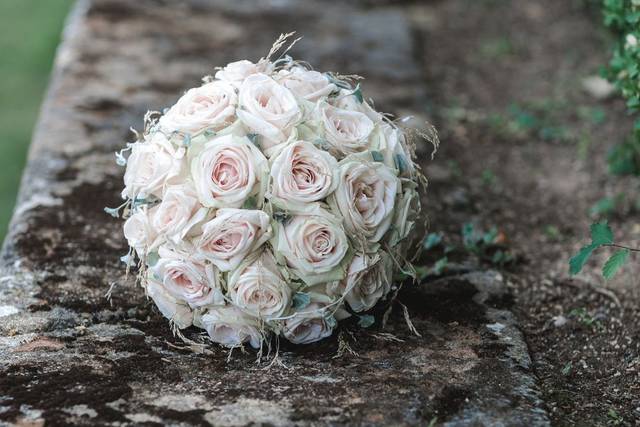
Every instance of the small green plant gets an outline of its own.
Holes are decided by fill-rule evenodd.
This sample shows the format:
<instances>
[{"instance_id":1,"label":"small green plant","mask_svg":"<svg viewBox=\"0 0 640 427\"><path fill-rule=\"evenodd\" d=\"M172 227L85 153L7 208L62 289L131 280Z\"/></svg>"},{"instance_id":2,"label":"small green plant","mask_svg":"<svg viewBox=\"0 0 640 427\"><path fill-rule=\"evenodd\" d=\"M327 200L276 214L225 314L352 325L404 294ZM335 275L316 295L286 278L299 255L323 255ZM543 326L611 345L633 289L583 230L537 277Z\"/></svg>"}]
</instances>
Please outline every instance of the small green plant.
<instances>
[{"instance_id":1,"label":"small green plant","mask_svg":"<svg viewBox=\"0 0 640 427\"><path fill-rule=\"evenodd\" d=\"M607 414L609 419L608 424L616 426L621 425L624 423L624 419L615 409L611 408L610 408Z\"/></svg>"},{"instance_id":2,"label":"small green plant","mask_svg":"<svg viewBox=\"0 0 640 427\"><path fill-rule=\"evenodd\" d=\"M613 233L606 220L605 222L595 223L590 226L591 244L582 247L576 255L571 258L569 263L571 275L578 274L582 269L594 251L603 248L614 248L615 251L604 264L602 268L602 274L605 279L611 279L629 259L629 255L633 252L640 252L640 249L627 246L615 243Z\"/></svg>"},{"instance_id":3,"label":"small green plant","mask_svg":"<svg viewBox=\"0 0 640 427\"><path fill-rule=\"evenodd\" d=\"M631 113L640 113L640 0L603 0L603 11L605 24L612 29L617 36L617 41L611 61L605 75L616 87L626 99L628 108ZM614 147L610 152L608 157L609 169L611 173L620 175L629 174L640 175L640 120L637 120L633 134L623 142Z\"/></svg>"}]
</instances>

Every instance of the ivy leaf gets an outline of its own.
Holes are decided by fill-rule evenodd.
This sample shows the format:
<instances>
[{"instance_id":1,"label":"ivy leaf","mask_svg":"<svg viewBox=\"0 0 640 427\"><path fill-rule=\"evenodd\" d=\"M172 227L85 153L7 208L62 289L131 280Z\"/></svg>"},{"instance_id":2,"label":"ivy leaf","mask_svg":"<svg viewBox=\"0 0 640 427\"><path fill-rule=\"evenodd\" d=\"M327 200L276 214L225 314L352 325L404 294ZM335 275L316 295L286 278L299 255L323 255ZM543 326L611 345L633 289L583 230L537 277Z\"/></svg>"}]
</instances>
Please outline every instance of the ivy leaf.
<instances>
[{"instance_id":1,"label":"ivy leaf","mask_svg":"<svg viewBox=\"0 0 640 427\"><path fill-rule=\"evenodd\" d=\"M152 267L156 265L160 258L158 252L154 251L155 252L150 252L147 256L146 260L146 264L150 267Z\"/></svg>"},{"instance_id":2,"label":"ivy leaf","mask_svg":"<svg viewBox=\"0 0 640 427\"><path fill-rule=\"evenodd\" d=\"M297 292L297 293L293 295L293 299L292 304L294 309L298 310L303 309L309 305L310 303L310 294L305 292Z\"/></svg>"},{"instance_id":3,"label":"ivy leaf","mask_svg":"<svg viewBox=\"0 0 640 427\"><path fill-rule=\"evenodd\" d=\"M590 228L592 241L592 245L598 246L612 244L613 242L613 233L611 229L606 221L592 224Z\"/></svg>"},{"instance_id":4,"label":"ivy leaf","mask_svg":"<svg viewBox=\"0 0 640 427\"><path fill-rule=\"evenodd\" d=\"M570 274L575 275L579 273L593 252L599 245L591 244L581 248L579 252L575 256L570 259Z\"/></svg>"},{"instance_id":5,"label":"ivy leaf","mask_svg":"<svg viewBox=\"0 0 640 427\"><path fill-rule=\"evenodd\" d=\"M357 84L355 89L352 94L356 99L358 102L359 103L363 103L364 101L360 86L360 84Z\"/></svg>"},{"instance_id":6,"label":"ivy leaf","mask_svg":"<svg viewBox=\"0 0 640 427\"><path fill-rule=\"evenodd\" d=\"M110 215L115 218L119 218L119 208L113 208L105 207L104 210L104 212Z\"/></svg>"},{"instance_id":7,"label":"ivy leaf","mask_svg":"<svg viewBox=\"0 0 640 427\"><path fill-rule=\"evenodd\" d=\"M374 316L370 315L360 315L359 318L358 325L362 328L368 328L374 324L375 320Z\"/></svg>"},{"instance_id":8,"label":"ivy leaf","mask_svg":"<svg viewBox=\"0 0 640 427\"><path fill-rule=\"evenodd\" d=\"M383 162L384 158L382 153L380 151L372 150L371 153L371 155L374 161L379 162Z\"/></svg>"},{"instance_id":9,"label":"ivy leaf","mask_svg":"<svg viewBox=\"0 0 640 427\"><path fill-rule=\"evenodd\" d=\"M254 196L250 196L252 197L247 198L243 204L242 207L243 209L247 209L252 210L257 208L257 202L255 197Z\"/></svg>"},{"instance_id":10,"label":"ivy leaf","mask_svg":"<svg viewBox=\"0 0 640 427\"><path fill-rule=\"evenodd\" d=\"M622 249L613 254L606 262L603 267L602 271L603 277L607 280L611 279L617 272L626 262L628 258L630 251L627 249Z\"/></svg>"}]
</instances>

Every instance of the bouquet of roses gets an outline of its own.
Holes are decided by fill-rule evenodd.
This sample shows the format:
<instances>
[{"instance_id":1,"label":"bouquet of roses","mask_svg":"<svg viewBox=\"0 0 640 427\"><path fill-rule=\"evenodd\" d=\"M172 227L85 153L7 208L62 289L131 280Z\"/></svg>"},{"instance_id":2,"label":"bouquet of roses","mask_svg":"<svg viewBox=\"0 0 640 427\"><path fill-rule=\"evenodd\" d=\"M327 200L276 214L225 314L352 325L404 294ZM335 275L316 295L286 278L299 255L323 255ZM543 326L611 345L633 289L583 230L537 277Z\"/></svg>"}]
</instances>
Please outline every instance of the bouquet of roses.
<instances>
[{"instance_id":1,"label":"bouquet of roses","mask_svg":"<svg viewBox=\"0 0 640 427\"><path fill-rule=\"evenodd\" d=\"M287 37L282 35L268 56L255 63L244 60L224 66L200 86L187 91L171 108L146 115L144 132L117 155L119 165L126 165L122 206L110 211L116 215L122 210L125 218L124 234L131 249L124 261L139 268L138 276L148 295L177 330L193 326L205 329L212 341L231 347L248 343L257 348L273 333L295 343L310 343L331 335L338 321L370 309L393 290L392 273L406 267L406 241L421 207L418 193L419 173L413 161L409 135L364 100L356 77L317 72L284 54L277 60L270 59Z\"/></svg>"}]
</instances>

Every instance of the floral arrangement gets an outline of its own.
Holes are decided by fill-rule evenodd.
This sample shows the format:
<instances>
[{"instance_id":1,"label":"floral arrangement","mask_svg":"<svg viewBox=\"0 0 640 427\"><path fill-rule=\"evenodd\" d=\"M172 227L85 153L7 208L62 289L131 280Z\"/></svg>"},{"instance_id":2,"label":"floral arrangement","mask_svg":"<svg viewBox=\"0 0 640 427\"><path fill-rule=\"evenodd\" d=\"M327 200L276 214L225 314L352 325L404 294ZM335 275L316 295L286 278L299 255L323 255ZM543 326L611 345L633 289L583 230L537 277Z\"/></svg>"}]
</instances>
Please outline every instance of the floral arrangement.
<instances>
[{"instance_id":1,"label":"floral arrangement","mask_svg":"<svg viewBox=\"0 0 640 427\"><path fill-rule=\"evenodd\" d=\"M412 271L405 257L409 237L420 209L419 185L422 176L413 161L412 134L383 114L376 112L363 97L357 77L318 72L285 54L291 46L276 60L271 59L290 35L282 35L267 56L255 63L244 60L231 63L204 79L204 85L188 90L170 109L146 114L144 132L117 155L119 165L125 166L123 205L108 212L125 217L124 234L131 249L124 259L128 270L137 265L139 282L177 332L192 325L205 330L212 341L230 348L248 343L258 349L269 336L281 336L296 344L310 343L331 335L338 321L357 314L365 328L375 319L364 313L394 292L393 273Z\"/></svg>"}]
</instances>

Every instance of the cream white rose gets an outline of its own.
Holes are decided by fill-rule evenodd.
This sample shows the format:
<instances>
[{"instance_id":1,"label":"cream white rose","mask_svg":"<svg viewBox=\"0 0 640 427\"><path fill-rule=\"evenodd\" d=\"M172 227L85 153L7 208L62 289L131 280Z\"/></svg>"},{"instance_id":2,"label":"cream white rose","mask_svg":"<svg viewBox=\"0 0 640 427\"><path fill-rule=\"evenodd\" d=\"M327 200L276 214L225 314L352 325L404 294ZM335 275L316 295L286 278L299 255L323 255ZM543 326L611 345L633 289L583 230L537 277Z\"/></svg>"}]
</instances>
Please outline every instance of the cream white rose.
<instances>
[{"instance_id":1,"label":"cream white rose","mask_svg":"<svg viewBox=\"0 0 640 427\"><path fill-rule=\"evenodd\" d=\"M231 84L236 87L239 87L245 79L251 75L259 73L270 73L274 67L269 61L263 61L256 64L246 60L242 60L230 63L222 69L216 72L215 78Z\"/></svg>"},{"instance_id":2,"label":"cream white rose","mask_svg":"<svg viewBox=\"0 0 640 427\"><path fill-rule=\"evenodd\" d=\"M319 104L319 119L323 126L326 140L335 154L345 155L365 151L369 148L369 137L374 129L374 123L364 114L360 112L341 109L330 105L326 103Z\"/></svg>"},{"instance_id":3,"label":"cream white rose","mask_svg":"<svg viewBox=\"0 0 640 427\"><path fill-rule=\"evenodd\" d=\"M344 276L346 268L344 264L350 251L348 240L339 219L335 217L324 209L317 207L313 213L296 215L289 219L283 224L278 223L277 230L273 245L278 256L284 258L291 271L308 285L312 285L323 282L340 279Z\"/></svg>"},{"instance_id":4,"label":"cream white rose","mask_svg":"<svg viewBox=\"0 0 640 427\"><path fill-rule=\"evenodd\" d=\"M351 90L342 88L336 97L330 99L330 103L336 107L342 109L359 112L364 114L375 123L381 123L383 120L382 114L376 111L364 100L360 101L354 94L354 90Z\"/></svg>"},{"instance_id":5,"label":"cream white rose","mask_svg":"<svg viewBox=\"0 0 640 427\"><path fill-rule=\"evenodd\" d=\"M302 117L302 112L293 94L286 88L280 85L270 77L264 74L253 74L245 80L240 88L239 99L240 107L237 112L239 119L254 133L260 135L259 143L266 155L269 156L288 140L295 125Z\"/></svg>"},{"instance_id":6,"label":"cream white rose","mask_svg":"<svg viewBox=\"0 0 640 427\"><path fill-rule=\"evenodd\" d=\"M228 282L229 295L235 306L252 315L268 321L282 317L291 305L291 289L281 274L273 256L267 249L257 255L249 258L230 274Z\"/></svg>"},{"instance_id":7,"label":"cream white rose","mask_svg":"<svg viewBox=\"0 0 640 427\"><path fill-rule=\"evenodd\" d=\"M175 131L192 135L198 134L207 129L218 131L234 122L237 99L234 87L230 84L222 81L215 81L189 90L160 118L159 123L162 130L169 133Z\"/></svg>"},{"instance_id":8,"label":"cream white rose","mask_svg":"<svg viewBox=\"0 0 640 427\"><path fill-rule=\"evenodd\" d=\"M280 70L276 78L278 82L291 91L295 95L308 101L315 102L327 96L338 88L332 83L331 83L325 75L316 71L306 69L302 67L293 67L288 70Z\"/></svg>"},{"instance_id":9,"label":"cream white rose","mask_svg":"<svg viewBox=\"0 0 640 427\"><path fill-rule=\"evenodd\" d=\"M414 227L416 219L421 208L420 203L420 197L415 188L418 185L413 182L404 182L403 186L402 193L397 200L392 230L388 238L390 246L394 246L406 239L410 242L409 236Z\"/></svg>"},{"instance_id":10,"label":"cream white rose","mask_svg":"<svg viewBox=\"0 0 640 427\"><path fill-rule=\"evenodd\" d=\"M258 319L248 315L241 310L233 306L212 307L200 318L200 323L207 332L212 341L227 347L238 347L245 343L249 343L253 348L259 348L263 339L263 335L260 330Z\"/></svg>"},{"instance_id":11,"label":"cream white rose","mask_svg":"<svg viewBox=\"0 0 640 427\"><path fill-rule=\"evenodd\" d=\"M221 270L225 272L236 268L246 256L272 237L272 232L269 215L262 211L228 208L218 209L215 217L202 226L202 234L195 242L198 254L211 262Z\"/></svg>"},{"instance_id":12,"label":"cream white rose","mask_svg":"<svg viewBox=\"0 0 640 427\"><path fill-rule=\"evenodd\" d=\"M366 255L356 255L351 262L346 277L340 284L346 301L354 312L359 312L366 311L374 307L377 302L388 294L391 288L392 282L393 264L389 255L381 251L372 256Z\"/></svg>"},{"instance_id":13,"label":"cream white rose","mask_svg":"<svg viewBox=\"0 0 640 427\"><path fill-rule=\"evenodd\" d=\"M211 305L224 305L224 299L219 271L212 265L196 258L186 258L161 246L159 253L160 258L152 268L154 275L163 285L166 291L176 300L185 302L192 308L196 308Z\"/></svg>"},{"instance_id":14,"label":"cream white rose","mask_svg":"<svg viewBox=\"0 0 640 427\"><path fill-rule=\"evenodd\" d=\"M142 207L127 219L123 227L124 234L129 246L135 249L139 256L143 257L148 251L156 237L156 235L150 223L146 207Z\"/></svg>"},{"instance_id":15,"label":"cream white rose","mask_svg":"<svg viewBox=\"0 0 640 427\"><path fill-rule=\"evenodd\" d=\"M143 199L151 195L161 197L166 186L172 183L178 182L183 174L186 163L184 148L172 145L161 132L157 132L146 141L133 144L130 156L127 160L127 165L124 177L125 188L122 193L123 197Z\"/></svg>"},{"instance_id":16,"label":"cream white rose","mask_svg":"<svg viewBox=\"0 0 640 427\"><path fill-rule=\"evenodd\" d=\"M181 302L169 294L162 284L150 277L147 278L146 289L147 295L152 299L164 317L168 319L175 324L178 328L183 329L192 325L193 319L193 312L186 303Z\"/></svg>"},{"instance_id":17,"label":"cream white rose","mask_svg":"<svg viewBox=\"0 0 640 427\"><path fill-rule=\"evenodd\" d=\"M302 309L293 316L284 321L282 330L282 334L286 339L295 344L307 344L318 341L331 335L336 324L336 320L331 313L331 308L327 306L331 302L329 298L324 295L313 295L311 303Z\"/></svg>"},{"instance_id":18,"label":"cream white rose","mask_svg":"<svg viewBox=\"0 0 640 427\"><path fill-rule=\"evenodd\" d=\"M378 242L389 229L393 219L395 200L401 186L399 179L392 170L382 163L362 158L365 156L351 156L340 162L340 184L329 200L330 204L343 216L345 228L356 242L361 237L371 242Z\"/></svg>"},{"instance_id":19,"label":"cream white rose","mask_svg":"<svg viewBox=\"0 0 640 427\"><path fill-rule=\"evenodd\" d=\"M374 148L382 154L384 163L392 169L396 170L401 177L412 178L415 176L415 166L406 144L406 139L401 130L387 123L383 123L378 129L374 138Z\"/></svg>"},{"instance_id":20,"label":"cream white rose","mask_svg":"<svg viewBox=\"0 0 640 427\"><path fill-rule=\"evenodd\" d=\"M167 240L177 244L179 243L189 235L192 229L206 218L208 210L201 206L193 185L188 183L168 187L160 204L150 209L149 214L151 227L154 233L158 236L155 240L150 249L154 248Z\"/></svg>"},{"instance_id":21,"label":"cream white rose","mask_svg":"<svg viewBox=\"0 0 640 427\"><path fill-rule=\"evenodd\" d=\"M268 173L268 164L266 159L263 155L248 139L230 134L218 137L207 142L202 149L191 161L191 173L200 202L207 207L225 207L240 208L249 197L256 197L257 207L261 207L264 190L262 186L266 184L266 177Z\"/></svg>"},{"instance_id":22,"label":"cream white rose","mask_svg":"<svg viewBox=\"0 0 640 427\"><path fill-rule=\"evenodd\" d=\"M300 208L309 203L322 200L335 190L338 184L337 169L337 160L328 153L317 148L311 142L297 141L283 149L271 164L271 195L278 200L281 207L292 211Z\"/></svg>"}]
</instances>

